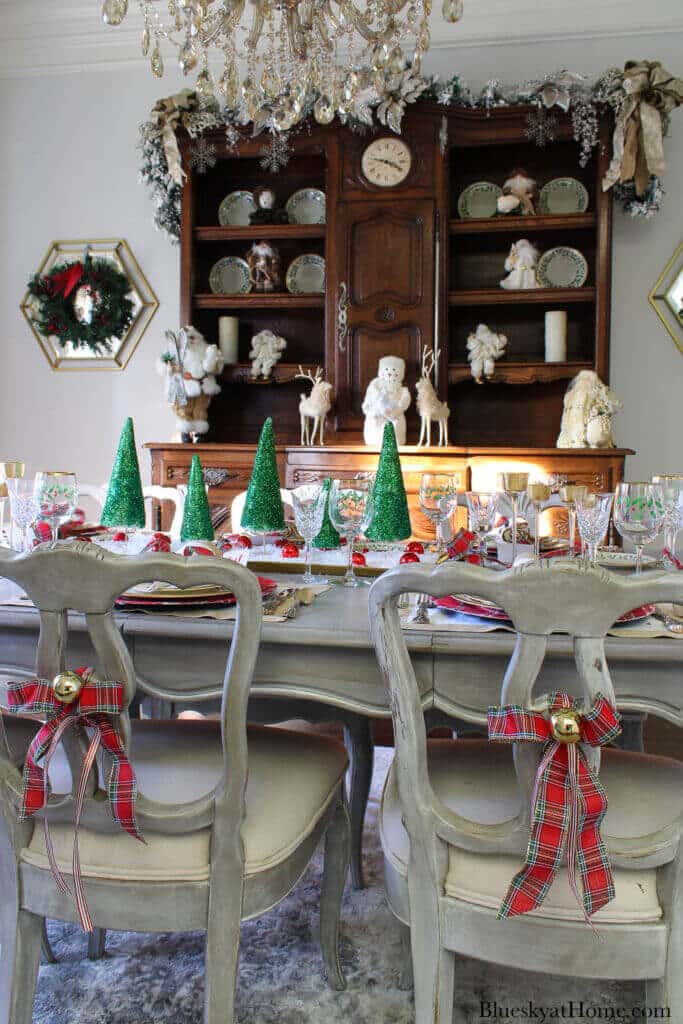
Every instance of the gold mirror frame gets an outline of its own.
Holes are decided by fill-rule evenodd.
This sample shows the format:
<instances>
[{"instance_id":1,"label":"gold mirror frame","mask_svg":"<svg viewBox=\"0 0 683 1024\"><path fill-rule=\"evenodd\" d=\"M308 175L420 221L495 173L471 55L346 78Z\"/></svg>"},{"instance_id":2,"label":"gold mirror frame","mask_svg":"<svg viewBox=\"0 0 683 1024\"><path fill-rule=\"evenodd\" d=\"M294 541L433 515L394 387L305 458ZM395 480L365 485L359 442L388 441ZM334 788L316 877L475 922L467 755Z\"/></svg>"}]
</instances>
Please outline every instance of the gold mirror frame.
<instances>
[{"instance_id":1,"label":"gold mirror frame","mask_svg":"<svg viewBox=\"0 0 683 1024\"><path fill-rule=\"evenodd\" d=\"M159 305L157 298L126 241L122 239L97 239L93 240L61 240L51 242L38 269L38 274L45 275L59 262L69 263L82 258L87 246L91 256L108 259L128 277L134 310L133 319L124 337L120 339L110 354L96 354L82 349L72 350L60 347L55 338L43 336L37 329L32 318L34 299L26 292L20 306L22 312L43 353L54 370L124 370L145 332Z\"/></svg>"},{"instance_id":2,"label":"gold mirror frame","mask_svg":"<svg viewBox=\"0 0 683 1024\"><path fill-rule=\"evenodd\" d=\"M675 251L649 294L649 301L679 350L683 355L683 241ZM680 296L680 307L678 311L674 309L670 300L673 287L677 285Z\"/></svg>"}]
</instances>

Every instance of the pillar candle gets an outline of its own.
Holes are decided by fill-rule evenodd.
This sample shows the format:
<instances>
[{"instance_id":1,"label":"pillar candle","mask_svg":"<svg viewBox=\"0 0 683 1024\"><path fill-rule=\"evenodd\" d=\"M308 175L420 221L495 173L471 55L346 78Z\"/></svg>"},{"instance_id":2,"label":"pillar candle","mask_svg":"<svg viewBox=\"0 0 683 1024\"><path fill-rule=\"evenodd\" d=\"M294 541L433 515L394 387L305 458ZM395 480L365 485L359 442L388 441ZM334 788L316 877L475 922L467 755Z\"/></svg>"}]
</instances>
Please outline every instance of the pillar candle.
<instances>
[{"instance_id":1,"label":"pillar candle","mask_svg":"<svg viewBox=\"0 0 683 1024\"><path fill-rule=\"evenodd\" d=\"M554 310L546 312L545 317L545 361L551 363L564 362L567 358L567 311Z\"/></svg>"},{"instance_id":2,"label":"pillar candle","mask_svg":"<svg viewBox=\"0 0 683 1024\"><path fill-rule=\"evenodd\" d=\"M219 327L219 347L224 358L226 364L236 364L238 361L238 335L239 321L237 317L225 316L221 316L218 321Z\"/></svg>"}]
</instances>

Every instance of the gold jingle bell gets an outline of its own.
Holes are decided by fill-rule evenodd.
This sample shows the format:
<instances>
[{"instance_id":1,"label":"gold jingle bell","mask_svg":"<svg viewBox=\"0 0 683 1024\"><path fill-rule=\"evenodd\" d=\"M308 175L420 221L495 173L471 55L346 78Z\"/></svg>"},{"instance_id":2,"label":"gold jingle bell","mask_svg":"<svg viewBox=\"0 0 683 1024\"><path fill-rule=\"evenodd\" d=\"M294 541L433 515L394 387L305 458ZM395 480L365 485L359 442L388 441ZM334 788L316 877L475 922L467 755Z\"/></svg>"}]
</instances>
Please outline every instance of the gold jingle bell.
<instances>
[{"instance_id":1,"label":"gold jingle bell","mask_svg":"<svg viewBox=\"0 0 683 1024\"><path fill-rule=\"evenodd\" d=\"M559 709L552 712L550 716L551 729L553 738L559 743L564 744L571 744L579 742L580 738L580 720L578 712L573 709Z\"/></svg>"},{"instance_id":2,"label":"gold jingle bell","mask_svg":"<svg viewBox=\"0 0 683 1024\"><path fill-rule=\"evenodd\" d=\"M83 680L76 672L66 671L55 676L53 683L53 689L56 699L60 702L66 704L70 704L76 701L83 687Z\"/></svg>"}]
</instances>

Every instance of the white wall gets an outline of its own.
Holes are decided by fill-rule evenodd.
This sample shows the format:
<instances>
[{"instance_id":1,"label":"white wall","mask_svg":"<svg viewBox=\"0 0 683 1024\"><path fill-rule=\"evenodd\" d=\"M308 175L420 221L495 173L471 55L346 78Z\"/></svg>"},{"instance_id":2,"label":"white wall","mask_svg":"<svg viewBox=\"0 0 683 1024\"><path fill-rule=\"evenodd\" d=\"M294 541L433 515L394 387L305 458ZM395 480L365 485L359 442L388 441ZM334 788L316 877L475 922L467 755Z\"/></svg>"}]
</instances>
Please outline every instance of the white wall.
<instances>
[{"instance_id":1,"label":"white wall","mask_svg":"<svg viewBox=\"0 0 683 1024\"><path fill-rule=\"evenodd\" d=\"M154 369L165 329L178 324L178 249L152 227L152 204L138 178L137 128L156 98L176 90L181 83L170 74L160 83L142 69L5 80L0 83L0 137L3 141L0 198L0 458L23 457L34 468L57 465L77 472L83 481L98 482L107 476L122 421L133 414L138 442L167 439L173 434L173 418L161 398L162 384ZM683 358L647 303L647 293L682 236L683 164L683 111L677 112L666 147L670 168L665 180L667 194L663 214L649 223L634 222L615 210L615 236L611 381L626 405L616 427L620 443L639 450L628 470L637 479L651 472L682 470L680 398L683 379ZM52 239L120 236L129 242L161 305L125 372L53 372L18 309L26 284ZM477 86L492 76L511 82L562 66L592 75L632 57L657 59L680 74L683 33L649 38L616 38L609 41L573 40L561 43L445 49L434 50L426 70L460 74Z\"/></svg>"}]
</instances>

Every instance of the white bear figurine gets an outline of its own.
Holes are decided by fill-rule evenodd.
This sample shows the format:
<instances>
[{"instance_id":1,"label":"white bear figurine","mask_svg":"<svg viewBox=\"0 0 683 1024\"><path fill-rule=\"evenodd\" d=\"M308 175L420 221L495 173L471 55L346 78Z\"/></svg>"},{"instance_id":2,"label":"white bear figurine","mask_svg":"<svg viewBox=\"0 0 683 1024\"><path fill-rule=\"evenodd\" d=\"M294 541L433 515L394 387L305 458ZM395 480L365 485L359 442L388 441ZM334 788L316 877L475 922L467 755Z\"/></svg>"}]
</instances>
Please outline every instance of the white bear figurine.
<instances>
[{"instance_id":1,"label":"white bear figurine","mask_svg":"<svg viewBox=\"0 0 683 1024\"><path fill-rule=\"evenodd\" d=\"M385 356L378 361L378 376L369 383L363 401L362 408L365 418L363 435L365 444L372 447L381 447L383 439L384 427L387 422L392 422L394 426L398 445L406 445L406 422L405 413L411 402L410 392L403 384L405 373L405 362L401 357Z\"/></svg>"},{"instance_id":2,"label":"white bear figurine","mask_svg":"<svg viewBox=\"0 0 683 1024\"><path fill-rule=\"evenodd\" d=\"M533 289L539 287L536 276L536 269L540 256L539 250L528 239L520 239L512 245L504 266L509 275L500 282L500 286L506 289Z\"/></svg>"}]
</instances>

